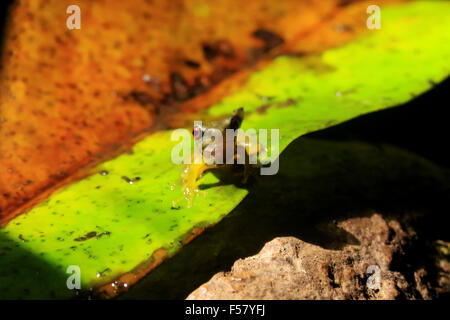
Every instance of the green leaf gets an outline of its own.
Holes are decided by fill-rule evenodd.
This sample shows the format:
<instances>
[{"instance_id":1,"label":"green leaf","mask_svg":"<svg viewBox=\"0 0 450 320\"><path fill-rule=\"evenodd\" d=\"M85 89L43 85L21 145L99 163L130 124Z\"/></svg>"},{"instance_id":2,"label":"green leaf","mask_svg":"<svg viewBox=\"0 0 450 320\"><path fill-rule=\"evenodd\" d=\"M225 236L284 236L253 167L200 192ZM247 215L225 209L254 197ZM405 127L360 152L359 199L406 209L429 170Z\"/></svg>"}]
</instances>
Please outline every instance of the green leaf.
<instances>
[{"instance_id":1,"label":"green leaf","mask_svg":"<svg viewBox=\"0 0 450 320\"><path fill-rule=\"evenodd\" d=\"M171 141L171 132L166 131L151 135L134 146L131 154L124 154L97 167L94 174L62 189L28 212L12 220L0 230L0 298L65 298L75 295L66 285L68 265L78 265L81 271L81 289L87 290L105 285L106 295L115 295L118 286L133 283L167 257L172 255L201 230L218 222L246 196L247 190L234 184L224 184L212 173L205 174L200 183L210 186L204 195L196 197L192 208L181 207L177 210L172 209L171 202L180 196L180 186L172 187L179 179L181 168L170 161L171 150L178 141ZM279 57L263 70L255 72L239 92L228 97L208 110L210 116L226 115L238 107L244 106L247 113L242 128L280 129L280 151L300 135L331 126L360 115L400 104L425 91L449 75L450 47L450 4L443 2L416 2L382 9L382 29L370 31L362 38L347 45L313 57ZM119 277L122 282L108 284ZM137 178L131 183L127 180Z\"/></svg>"}]
</instances>

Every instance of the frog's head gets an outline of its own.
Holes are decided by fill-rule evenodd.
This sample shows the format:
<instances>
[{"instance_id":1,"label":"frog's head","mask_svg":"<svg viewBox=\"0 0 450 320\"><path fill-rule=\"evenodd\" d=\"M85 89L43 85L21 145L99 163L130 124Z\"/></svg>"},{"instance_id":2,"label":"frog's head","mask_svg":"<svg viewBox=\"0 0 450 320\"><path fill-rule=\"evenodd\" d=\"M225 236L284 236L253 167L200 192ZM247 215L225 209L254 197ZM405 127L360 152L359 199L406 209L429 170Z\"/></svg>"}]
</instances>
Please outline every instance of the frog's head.
<instances>
[{"instance_id":1,"label":"frog's head","mask_svg":"<svg viewBox=\"0 0 450 320\"><path fill-rule=\"evenodd\" d=\"M205 123L200 126L195 126L192 130L192 132L194 139L198 140L201 138L203 138L207 130L216 130L220 131L223 136L225 136L225 129L231 129L236 130L240 127L243 120L244 114L244 110L241 106L241 108L235 110L231 116L219 121L212 121L208 123ZM213 141L210 136L206 138L201 142L204 148Z\"/></svg>"}]
</instances>

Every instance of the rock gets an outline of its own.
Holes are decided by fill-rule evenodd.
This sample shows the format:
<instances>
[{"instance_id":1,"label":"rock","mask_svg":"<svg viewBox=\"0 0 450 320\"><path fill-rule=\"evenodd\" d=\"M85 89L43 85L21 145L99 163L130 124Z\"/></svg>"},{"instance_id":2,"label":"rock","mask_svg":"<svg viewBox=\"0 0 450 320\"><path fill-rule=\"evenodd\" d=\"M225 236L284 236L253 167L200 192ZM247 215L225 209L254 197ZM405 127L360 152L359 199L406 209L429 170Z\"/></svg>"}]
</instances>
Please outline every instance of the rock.
<instances>
[{"instance_id":1,"label":"rock","mask_svg":"<svg viewBox=\"0 0 450 320\"><path fill-rule=\"evenodd\" d=\"M230 272L219 272L188 296L187 300L204 299L396 299L400 298L413 299L433 299L441 294L450 292L448 254L449 243L438 241L433 244L441 254L419 265L409 263L408 255L419 254L416 239L414 231L409 228L403 228L397 220L386 221L380 214L374 214L370 217L351 218L338 223L337 227L341 228L350 233L359 241L358 245L346 245L340 250L330 250L305 242L294 237L280 237L266 243L258 254L235 262ZM376 285L377 270L380 277L379 289Z\"/></svg>"}]
</instances>

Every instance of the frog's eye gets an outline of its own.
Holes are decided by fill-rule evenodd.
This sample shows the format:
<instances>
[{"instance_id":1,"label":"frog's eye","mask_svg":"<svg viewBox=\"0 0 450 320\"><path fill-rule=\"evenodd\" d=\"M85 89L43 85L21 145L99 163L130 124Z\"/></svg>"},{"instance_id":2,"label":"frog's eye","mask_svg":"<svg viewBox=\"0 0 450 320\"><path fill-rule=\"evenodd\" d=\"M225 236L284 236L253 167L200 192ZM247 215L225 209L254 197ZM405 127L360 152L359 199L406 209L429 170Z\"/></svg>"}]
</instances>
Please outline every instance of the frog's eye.
<instances>
[{"instance_id":1,"label":"frog's eye","mask_svg":"<svg viewBox=\"0 0 450 320\"><path fill-rule=\"evenodd\" d=\"M199 127L197 126L192 129L192 132L194 139L198 139L201 138L202 134L202 129Z\"/></svg>"}]
</instances>

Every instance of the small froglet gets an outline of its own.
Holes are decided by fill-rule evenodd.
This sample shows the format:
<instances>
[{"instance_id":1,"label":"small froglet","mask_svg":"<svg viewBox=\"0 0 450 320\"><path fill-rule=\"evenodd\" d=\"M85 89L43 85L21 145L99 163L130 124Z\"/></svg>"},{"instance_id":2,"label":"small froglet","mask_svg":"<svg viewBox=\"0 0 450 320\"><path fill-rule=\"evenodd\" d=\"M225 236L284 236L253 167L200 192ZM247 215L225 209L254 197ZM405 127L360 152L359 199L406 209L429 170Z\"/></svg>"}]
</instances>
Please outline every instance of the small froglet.
<instances>
[{"instance_id":1,"label":"small froglet","mask_svg":"<svg viewBox=\"0 0 450 320\"><path fill-rule=\"evenodd\" d=\"M232 135L231 137L227 135L227 129L235 130L239 129L244 117L244 108L239 108L233 112L230 116L222 120L209 122L193 128L192 133L196 142L201 144L201 149L202 155L200 163L192 163L184 166L181 176L183 197L178 200L172 202L173 206L181 199L186 199L188 209L192 206L194 196L200 192L197 181L202 176L204 172L210 169L234 165L239 158L241 154L245 154L245 159L238 162L244 164L244 175L241 183L246 183L250 173L250 157L256 157L260 150L265 147L248 139L244 141L239 141L236 134ZM231 146L233 151L231 162L227 157L227 146ZM222 150L221 154L216 157L215 150ZM245 150L245 152L238 152L239 148ZM194 153L193 152L190 159L193 159ZM221 136L221 140L216 138ZM261 165L258 161L256 165Z\"/></svg>"}]
</instances>

